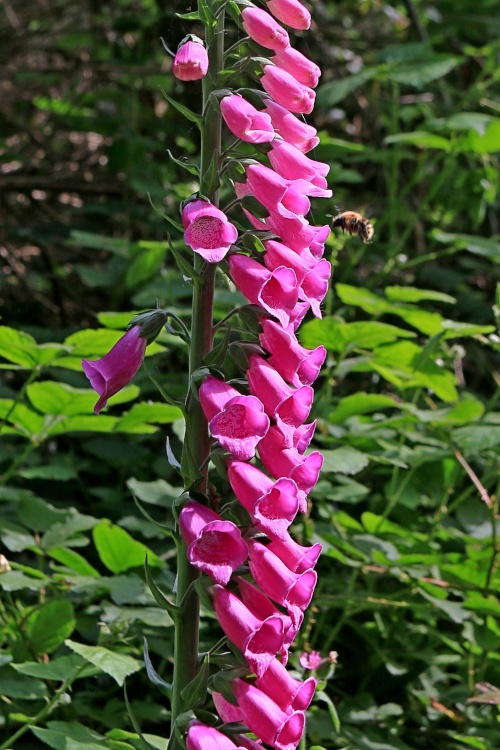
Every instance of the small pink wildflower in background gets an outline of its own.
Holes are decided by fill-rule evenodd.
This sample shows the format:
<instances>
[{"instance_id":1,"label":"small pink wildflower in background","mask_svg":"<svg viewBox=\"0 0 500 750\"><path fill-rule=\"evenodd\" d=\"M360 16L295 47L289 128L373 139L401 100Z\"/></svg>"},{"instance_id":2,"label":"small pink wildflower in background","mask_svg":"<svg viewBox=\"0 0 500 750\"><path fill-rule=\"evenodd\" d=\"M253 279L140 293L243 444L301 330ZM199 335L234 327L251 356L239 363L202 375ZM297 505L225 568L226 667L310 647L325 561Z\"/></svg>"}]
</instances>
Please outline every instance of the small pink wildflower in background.
<instances>
[{"instance_id":1,"label":"small pink wildflower in background","mask_svg":"<svg viewBox=\"0 0 500 750\"><path fill-rule=\"evenodd\" d=\"M204 77L208 70L208 56L203 41L197 37L189 36L180 44L174 59L172 68L174 76L178 79L184 81L191 81L198 80Z\"/></svg>"},{"instance_id":2,"label":"small pink wildflower in background","mask_svg":"<svg viewBox=\"0 0 500 750\"><path fill-rule=\"evenodd\" d=\"M185 228L184 238L185 242L189 246L209 263L216 263L223 259L238 236L236 227L229 222L226 215L207 200L197 199L186 204L182 210L182 221Z\"/></svg>"},{"instance_id":3,"label":"small pink wildflower in background","mask_svg":"<svg viewBox=\"0 0 500 750\"><path fill-rule=\"evenodd\" d=\"M320 652L316 651L311 651L310 653L304 652L301 655L299 659L301 666L307 669L314 670L321 663L322 659Z\"/></svg>"}]
</instances>

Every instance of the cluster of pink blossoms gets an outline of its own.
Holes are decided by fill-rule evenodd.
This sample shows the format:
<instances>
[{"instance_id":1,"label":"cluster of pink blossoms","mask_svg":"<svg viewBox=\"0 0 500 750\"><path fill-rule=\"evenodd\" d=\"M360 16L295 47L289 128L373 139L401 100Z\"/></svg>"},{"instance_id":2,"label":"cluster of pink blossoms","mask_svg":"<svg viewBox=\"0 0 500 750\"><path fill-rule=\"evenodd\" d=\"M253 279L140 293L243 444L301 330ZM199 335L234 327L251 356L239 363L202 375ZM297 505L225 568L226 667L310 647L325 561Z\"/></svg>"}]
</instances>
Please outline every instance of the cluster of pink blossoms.
<instances>
[{"instance_id":1,"label":"cluster of pink blossoms","mask_svg":"<svg viewBox=\"0 0 500 750\"><path fill-rule=\"evenodd\" d=\"M201 197L185 205L182 214L186 243L211 264L228 257L229 275L248 301L262 310L260 341L262 352L248 355L248 396L211 374L200 385L199 396L213 439L227 451L227 473L233 492L252 520L244 530L190 498L180 513L180 525L191 563L213 578L213 607L225 635L243 654L253 676L231 682L237 705L228 702L219 692L212 695L222 721L243 723L259 738L256 742L243 735L237 736L238 745L221 732L198 721L191 724L187 736L187 750L228 750L265 744L278 750L295 750L303 734L306 711L314 695L316 679L296 680L286 669L289 648L300 627L316 586L315 566L321 550L319 543L306 548L294 541L288 530L298 513L307 511L307 496L317 481L323 459L319 451L305 453L313 436L316 422L308 422L313 399L313 385L325 360L326 348L306 349L299 342L295 332L308 311L319 318L331 271L330 264L322 257L330 226L312 226L307 219L311 197L332 197L326 181L329 166L305 155L318 144L317 131L295 115L312 112L320 68L290 46L289 34L279 21L294 29L308 29L311 15L298 0L267 0L267 10L245 5L241 15L243 27L252 40L275 54L264 67L261 83L268 96L259 110L239 94L228 94L219 103L226 125L237 138L250 143L270 143L269 163L245 163L245 181L234 185L239 199L251 193L268 212L264 219L245 211L252 227L277 236L264 242L265 254L254 258L236 248L237 232L223 212ZM237 573L247 563L253 582Z\"/></svg>"}]
</instances>

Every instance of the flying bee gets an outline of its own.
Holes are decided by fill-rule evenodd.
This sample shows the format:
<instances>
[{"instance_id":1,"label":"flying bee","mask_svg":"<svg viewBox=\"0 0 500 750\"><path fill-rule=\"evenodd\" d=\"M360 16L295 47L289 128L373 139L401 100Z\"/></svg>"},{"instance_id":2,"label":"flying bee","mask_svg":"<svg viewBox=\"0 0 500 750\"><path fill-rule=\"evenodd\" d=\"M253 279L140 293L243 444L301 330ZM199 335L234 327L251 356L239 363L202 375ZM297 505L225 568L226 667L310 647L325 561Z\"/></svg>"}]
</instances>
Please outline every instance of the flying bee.
<instances>
[{"instance_id":1,"label":"flying bee","mask_svg":"<svg viewBox=\"0 0 500 750\"><path fill-rule=\"evenodd\" d=\"M374 235L374 228L372 224L367 218L356 212L352 211L344 211L333 218L332 227L340 227L344 233L346 230L350 235L357 234L365 245L370 242Z\"/></svg>"}]
</instances>

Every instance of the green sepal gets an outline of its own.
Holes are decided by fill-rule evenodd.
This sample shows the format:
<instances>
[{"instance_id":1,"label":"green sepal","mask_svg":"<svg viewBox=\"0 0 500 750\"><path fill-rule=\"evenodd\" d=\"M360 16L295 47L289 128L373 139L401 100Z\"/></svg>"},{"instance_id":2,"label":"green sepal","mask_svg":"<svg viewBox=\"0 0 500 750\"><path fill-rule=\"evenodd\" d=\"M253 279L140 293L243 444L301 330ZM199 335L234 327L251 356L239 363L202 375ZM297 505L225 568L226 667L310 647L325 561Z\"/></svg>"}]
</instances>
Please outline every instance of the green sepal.
<instances>
[{"instance_id":1,"label":"green sepal","mask_svg":"<svg viewBox=\"0 0 500 750\"><path fill-rule=\"evenodd\" d=\"M249 330L257 335L261 332L261 322L262 318L271 317L263 308L257 305L242 305L238 311L238 317L247 330Z\"/></svg>"},{"instance_id":2,"label":"green sepal","mask_svg":"<svg viewBox=\"0 0 500 750\"><path fill-rule=\"evenodd\" d=\"M163 531L170 536L175 538L175 530L173 525L161 523L153 518L147 511L133 492L129 487L129 491L131 492L134 502L139 510L146 519L155 526Z\"/></svg>"},{"instance_id":3,"label":"green sepal","mask_svg":"<svg viewBox=\"0 0 500 750\"><path fill-rule=\"evenodd\" d=\"M200 599L200 603L202 607L208 611L213 610L213 603L211 598L208 593L208 589L214 585L213 580L206 575L202 575L196 579L194 583L194 587Z\"/></svg>"},{"instance_id":4,"label":"green sepal","mask_svg":"<svg viewBox=\"0 0 500 750\"><path fill-rule=\"evenodd\" d=\"M248 231L241 235L236 243L238 247L241 247L251 252L263 253L265 250L263 243L268 240L277 239L277 235L272 232L265 230L260 231L258 230L251 230L253 231Z\"/></svg>"},{"instance_id":5,"label":"green sepal","mask_svg":"<svg viewBox=\"0 0 500 750\"><path fill-rule=\"evenodd\" d=\"M184 256L177 249L170 245L170 250L185 280L190 280L192 281L196 278L198 278L198 274L196 273L194 268Z\"/></svg>"},{"instance_id":6,"label":"green sepal","mask_svg":"<svg viewBox=\"0 0 500 750\"><path fill-rule=\"evenodd\" d=\"M200 17L197 11L193 11L191 12L182 14L180 13L175 13L174 15L180 19L184 20L193 21L199 21Z\"/></svg>"},{"instance_id":7,"label":"green sepal","mask_svg":"<svg viewBox=\"0 0 500 750\"><path fill-rule=\"evenodd\" d=\"M237 89L235 93L239 94L252 104L258 107L262 105L265 100L270 98L268 94L261 90L255 89L245 88Z\"/></svg>"},{"instance_id":8,"label":"green sepal","mask_svg":"<svg viewBox=\"0 0 500 750\"><path fill-rule=\"evenodd\" d=\"M232 456L229 452L217 443L215 443L210 454L210 458L218 474L223 480L228 481L227 468L227 460Z\"/></svg>"},{"instance_id":9,"label":"green sepal","mask_svg":"<svg viewBox=\"0 0 500 750\"><path fill-rule=\"evenodd\" d=\"M248 357L250 354L265 357L266 353L259 345L248 342L236 341L229 344L229 355L233 360L240 370L245 372L249 367Z\"/></svg>"},{"instance_id":10,"label":"green sepal","mask_svg":"<svg viewBox=\"0 0 500 750\"><path fill-rule=\"evenodd\" d=\"M249 211L257 218L263 219L269 216L269 211L257 200L253 194L247 194L241 198L240 203L244 209Z\"/></svg>"},{"instance_id":11,"label":"green sepal","mask_svg":"<svg viewBox=\"0 0 500 750\"><path fill-rule=\"evenodd\" d=\"M246 176L244 166L240 160L231 158L226 161L225 168L225 172L232 181L239 182L245 182Z\"/></svg>"},{"instance_id":12,"label":"green sepal","mask_svg":"<svg viewBox=\"0 0 500 750\"><path fill-rule=\"evenodd\" d=\"M203 117L191 111L190 109L179 103L165 92L163 88L160 87L160 90L166 100L178 111L187 119L195 123L201 131L203 128Z\"/></svg>"},{"instance_id":13,"label":"green sepal","mask_svg":"<svg viewBox=\"0 0 500 750\"><path fill-rule=\"evenodd\" d=\"M171 616L175 620L181 610L164 595L162 591L158 588L151 575L148 563L147 556L145 562L145 577L151 592L155 600L160 608L166 610Z\"/></svg>"},{"instance_id":14,"label":"green sepal","mask_svg":"<svg viewBox=\"0 0 500 750\"><path fill-rule=\"evenodd\" d=\"M204 175L202 185L200 186L202 190L206 195L212 196L220 189L219 166L217 156L214 151L210 163Z\"/></svg>"},{"instance_id":15,"label":"green sepal","mask_svg":"<svg viewBox=\"0 0 500 750\"><path fill-rule=\"evenodd\" d=\"M204 365L193 372L191 376L190 387L193 396L199 401L199 394L198 396L199 387L208 375L212 375L223 380L225 379L223 373L219 371L217 367Z\"/></svg>"},{"instance_id":16,"label":"green sepal","mask_svg":"<svg viewBox=\"0 0 500 750\"><path fill-rule=\"evenodd\" d=\"M149 202L154 211L158 214L165 220L173 226L178 232L183 233L184 231L183 225L177 222L158 208L154 203L149 192L147 193Z\"/></svg>"},{"instance_id":17,"label":"green sepal","mask_svg":"<svg viewBox=\"0 0 500 750\"><path fill-rule=\"evenodd\" d=\"M167 153L172 161L187 171L192 175L198 178L200 174L200 170L199 166L186 161L184 161L173 156L172 152L167 148Z\"/></svg>"},{"instance_id":18,"label":"green sepal","mask_svg":"<svg viewBox=\"0 0 500 750\"><path fill-rule=\"evenodd\" d=\"M149 654L147 639L144 636L144 651L143 653L148 679L159 688L161 692L171 700L172 696L172 685L161 678L153 667Z\"/></svg>"},{"instance_id":19,"label":"green sepal","mask_svg":"<svg viewBox=\"0 0 500 750\"><path fill-rule=\"evenodd\" d=\"M223 365L228 351L231 333L231 328L229 325L225 331L223 339L209 352L205 356L202 361L203 366L209 367L213 367L220 369Z\"/></svg>"},{"instance_id":20,"label":"green sepal","mask_svg":"<svg viewBox=\"0 0 500 750\"><path fill-rule=\"evenodd\" d=\"M209 665L209 660L206 655L194 679L181 691L180 698L180 708L181 712L201 706L205 703L208 689Z\"/></svg>"},{"instance_id":21,"label":"green sepal","mask_svg":"<svg viewBox=\"0 0 500 750\"><path fill-rule=\"evenodd\" d=\"M221 693L226 700L233 705L238 706L237 702L230 684L234 679L247 677L251 674L251 670L247 667L234 666L234 668L221 671L218 672L210 678L210 688L219 693Z\"/></svg>"},{"instance_id":22,"label":"green sepal","mask_svg":"<svg viewBox=\"0 0 500 750\"><path fill-rule=\"evenodd\" d=\"M161 385L151 373L147 366L143 361L143 366L148 376L159 392L165 401L169 404L175 406L179 408L184 412L184 403L180 401L175 399L168 395Z\"/></svg>"}]
</instances>

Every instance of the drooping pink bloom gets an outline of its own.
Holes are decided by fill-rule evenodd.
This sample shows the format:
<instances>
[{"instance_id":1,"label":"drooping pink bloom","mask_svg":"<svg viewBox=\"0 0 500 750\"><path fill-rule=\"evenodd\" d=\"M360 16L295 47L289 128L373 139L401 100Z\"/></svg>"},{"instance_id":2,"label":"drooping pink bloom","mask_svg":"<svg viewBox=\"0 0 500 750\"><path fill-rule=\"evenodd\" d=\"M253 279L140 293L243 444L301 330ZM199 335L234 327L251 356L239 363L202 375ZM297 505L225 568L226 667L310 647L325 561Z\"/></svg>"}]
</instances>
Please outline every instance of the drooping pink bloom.
<instances>
[{"instance_id":1,"label":"drooping pink bloom","mask_svg":"<svg viewBox=\"0 0 500 750\"><path fill-rule=\"evenodd\" d=\"M184 241L195 252L202 256L208 263L216 263L224 258L231 246L236 240L238 235L236 227L229 222L224 212L217 208L207 200L197 199L186 204L182 211L182 221L185 228Z\"/></svg>"},{"instance_id":2,"label":"drooping pink bloom","mask_svg":"<svg viewBox=\"0 0 500 750\"><path fill-rule=\"evenodd\" d=\"M283 178L272 169L261 164L251 164L246 171L248 189L258 201L270 211L276 211L284 216L306 215L310 209L310 202L308 198L308 183L303 180L290 181Z\"/></svg>"},{"instance_id":3,"label":"drooping pink bloom","mask_svg":"<svg viewBox=\"0 0 500 750\"><path fill-rule=\"evenodd\" d=\"M141 329L140 325L134 325L126 332L104 357L96 361L82 360L82 365L84 372L92 387L100 396L93 410L97 415L107 404L109 398L117 393L129 383L138 371L143 361L147 344L147 338L141 335Z\"/></svg>"},{"instance_id":4,"label":"drooping pink bloom","mask_svg":"<svg viewBox=\"0 0 500 750\"><path fill-rule=\"evenodd\" d=\"M211 576L216 583L224 586L228 583L232 573L246 561L248 554L248 546L242 537L239 529L234 523L222 519L219 515L209 508L189 499L182 509L179 516L179 524L182 535L188 547L187 554L189 562L197 568Z\"/></svg>"},{"instance_id":5,"label":"drooping pink bloom","mask_svg":"<svg viewBox=\"0 0 500 750\"><path fill-rule=\"evenodd\" d=\"M233 254L229 260L230 274L238 288L251 303L259 305L279 320L282 325L287 326L290 322L290 315L298 300L298 293L297 282L294 272L288 268L278 268L271 272L254 259L240 254Z\"/></svg>"},{"instance_id":6,"label":"drooping pink bloom","mask_svg":"<svg viewBox=\"0 0 500 750\"><path fill-rule=\"evenodd\" d=\"M315 88L318 84L321 73L319 66L293 47L289 46L283 50L278 50L276 54L271 58L271 62L282 68L292 75L299 82L311 88Z\"/></svg>"},{"instance_id":7,"label":"drooping pink bloom","mask_svg":"<svg viewBox=\"0 0 500 750\"><path fill-rule=\"evenodd\" d=\"M237 678L231 684L236 698L245 718L245 724L265 743L278 750L295 750L303 734L305 721L304 713L300 711L285 712L265 693L255 686Z\"/></svg>"},{"instance_id":8,"label":"drooping pink bloom","mask_svg":"<svg viewBox=\"0 0 500 750\"><path fill-rule=\"evenodd\" d=\"M223 630L229 639L233 643L240 649L254 672L260 676L282 648L284 639L284 629L283 620L277 615L273 615L264 619L254 616L243 602L233 593L224 587L216 585L213 589L213 598L215 613Z\"/></svg>"},{"instance_id":9,"label":"drooping pink bloom","mask_svg":"<svg viewBox=\"0 0 500 750\"><path fill-rule=\"evenodd\" d=\"M291 447L293 443L293 434L296 428L303 424L309 415L314 395L313 389L308 385L303 385L296 389L288 385L276 369L265 359L256 355L250 355L249 360L250 367L247 371L248 380L252 394L258 394L268 415L276 420L278 427L284 437L285 446Z\"/></svg>"},{"instance_id":10,"label":"drooping pink bloom","mask_svg":"<svg viewBox=\"0 0 500 750\"><path fill-rule=\"evenodd\" d=\"M299 573L292 572L282 560L270 549L253 538L249 543L250 556L249 561L250 570L254 579L263 592L278 604L286 607L293 620L299 613L304 611L309 605L313 595L317 579L317 574L311 567Z\"/></svg>"},{"instance_id":11,"label":"drooping pink bloom","mask_svg":"<svg viewBox=\"0 0 500 750\"><path fill-rule=\"evenodd\" d=\"M282 243L271 240L265 243L266 251L264 258L265 266L271 270L282 265L292 268L296 274L297 282L300 286L299 298L303 299L310 303L313 314L318 318L322 317L320 305L327 293L331 274L331 264L325 259L315 259L308 248L298 253Z\"/></svg>"},{"instance_id":12,"label":"drooping pink bloom","mask_svg":"<svg viewBox=\"0 0 500 750\"><path fill-rule=\"evenodd\" d=\"M204 380L199 390L199 398L205 415L209 421L209 427L211 435L236 458L243 461L251 459L255 454L256 445L269 429L269 418L264 412L264 407L262 403L257 397L243 395L222 380L209 375Z\"/></svg>"},{"instance_id":13,"label":"drooping pink bloom","mask_svg":"<svg viewBox=\"0 0 500 750\"><path fill-rule=\"evenodd\" d=\"M178 79L184 81L191 81L198 80L204 77L207 73L209 64L207 52L201 39L197 41L189 40L179 45L173 62L172 69L174 76Z\"/></svg>"},{"instance_id":14,"label":"drooping pink bloom","mask_svg":"<svg viewBox=\"0 0 500 750\"><path fill-rule=\"evenodd\" d=\"M265 48L270 49L275 51L286 48L290 43L288 34L284 28L267 12L257 7L245 7L242 12L242 25L249 37Z\"/></svg>"},{"instance_id":15,"label":"drooping pink bloom","mask_svg":"<svg viewBox=\"0 0 500 750\"><path fill-rule=\"evenodd\" d=\"M190 726L186 738L186 744L187 750L243 750L241 746L237 746L231 739L213 727L204 724L198 721L194 721Z\"/></svg>"},{"instance_id":16,"label":"drooping pink bloom","mask_svg":"<svg viewBox=\"0 0 500 750\"><path fill-rule=\"evenodd\" d=\"M304 251L308 251L307 256L311 255L318 259L322 256L326 240L331 230L330 225L318 226L313 226L303 218L299 216L292 218L283 217L275 212L265 219L264 227L273 232L280 237L283 243L293 250L302 255Z\"/></svg>"},{"instance_id":17,"label":"drooping pink bloom","mask_svg":"<svg viewBox=\"0 0 500 750\"><path fill-rule=\"evenodd\" d=\"M286 538L287 534L286 530L293 521L298 511L298 504L297 487L292 480L285 478L278 478L275 482L256 467L248 463L239 461L230 461L228 468L228 477L232 488L237 498L253 518L260 529L276 538Z\"/></svg>"},{"instance_id":18,"label":"drooping pink bloom","mask_svg":"<svg viewBox=\"0 0 500 750\"><path fill-rule=\"evenodd\" d=\"M311 546L305 546L298 544L288 533L286 538L274 539L267 547L281 559L292 572L300 573L306 570L314 567L321 553L321 544L317 543Z\"/></svg>"},{"instance_id":19,"label":"drooping pink bloom","mask_svg":"<svg viewBox=\"0 0 500 750\"><path fill-rule=\"evenodd\" d=\"M316 147L320 141L315 128L299 119L287 109L270 99L264 101L266 112L270 115L274 130L287 142L293 145L302 153L306 153Z\"/></svg>"},{"instance_id":20,"label":"drooping pink bloom","mask_svg":"<svg viewBox=\"0 0 500 750\"><path fill-rule=\"evenodd\" d=\"M220 103L221 112L228 127L235 136L244 141L252 143L258 143L269 142L273 140L275 136L275 132L270 117L266 112L258 110L240 95L236 94L232 94L223 98Z\"/></svg>"},{"instance_id":21,"label":"drooping pink bloom","mask_svg":"<svg viewBox=\"0 0 500 750\"><path fill-rule=\"evenodd\" d=\"M293 113L308 114L313 110L316 95L314 90L296 80L292 75L282 68L272 64L267 64L260 82L265 91L270 95L272 99Z\"/></svg>"},{"instance_id":22,"label":"drooping pink bloom","mask_svg":"<svg viewBox=\"0 0 500 750\"><path fill-rule=\"evenodd\" d=\"M256 686L265 693L281 708L285 711L292 710L300 710L305 711L311 703L316 687L316 680L312 677L307 678L304 682L293 677L287 669L276 658L270 664L266 671L256 682Z\"/></svg>"},{"instance_id":23,"label":"drooping pink bloom","mask_svg":"<svg viewBox=\"0 0 500 750\"><path fill-rule=\"evenodd\" d=\"M283 140L275 140L272 145L272 148L268 155L271 163L276 172L286 179L295 179L302 178L307 180L320 188L327 188L326 176L330 170L330 165L324 162L314 160L302 153L299 149Z\"/></svg>"},{"instance_id":24,"label":"drooping pink bloom","mask_svg":"<svg viewBox=\"0 0 500 750\"><path fill-rule=\"evenodd\" d=\"M268 0L267 5L268 8L275 18L296 30L305 30L309 29L311 21L311 17L307 8L297 0Z\"/></svg>"},{"instance_id":25,"label":"drooping pink bloom","mask_svg":"<svg viewBox=\"0 0 500 750\"><path fill-rule=\"evenodd\" d=\"M244 719L243 714L239 706L234 705L231 703L220 693L213 691L212 694L212 698L217 712L223 723L244 723Z\"/></svg>"},{"instance_id":26,"label":"drooping pink bloom","mask_svg":"<svg viewBox=\"0 0 500 750\"><path fill-rule=\"evenodd\" d=\"M262 345L272 356L267 360L287 382L297 387L304 385L312 385L318 376L326 356L326 348L320 345L312 351L301 346L292 330L284 328L268 319L262 319L262 326L263 331L259 338Z\"/></svg>"},{"instance_id":27,"label":"drooping pink bloom","mask_svg":"<svg viewBox=\"0 0 500 750\"><path fill-rule=\"evenodd\" d=\"M299 509L304 513L307 509L306 497L317 482L323 461L323 455L316 450L305 456L301 455L296 448L287 448L285 441L285 437L277 427L272 426L259 444L259 455L266 469L275 477L288 477L294 479L299 489Z\"/></svg>"}]
</instances>

